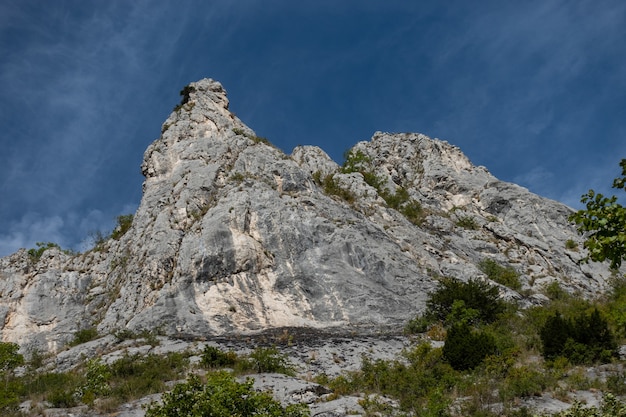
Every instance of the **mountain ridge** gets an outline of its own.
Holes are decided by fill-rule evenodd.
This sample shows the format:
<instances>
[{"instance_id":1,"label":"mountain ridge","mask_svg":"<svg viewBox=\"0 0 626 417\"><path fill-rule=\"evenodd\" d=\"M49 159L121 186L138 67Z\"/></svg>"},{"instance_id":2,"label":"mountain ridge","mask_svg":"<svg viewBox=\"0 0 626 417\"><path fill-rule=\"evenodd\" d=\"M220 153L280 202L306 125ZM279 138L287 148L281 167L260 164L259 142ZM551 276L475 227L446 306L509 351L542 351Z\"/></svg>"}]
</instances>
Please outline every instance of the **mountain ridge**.
<instances>
[{"instance_id":1,"label":"mountain ridge","mask_svg":"<svg viewBox=\"0 0 626 417\"><path fill-rule=\"evenodd\" d=\"M157 329L168 336L199 338L228 334L244 334L285 327L305 327L335 331L339 333L395 330L424 309L427 296L441 277L490 279L478 266L485 258L516 270L521 286L517 289L498 284L502 295L529 304L542 303L544 289L554 281L572 293L591 298L605 291L612 276L607 264L583 264L582 239L567 218L572 211L563 204L535 195L520 186L498 180L484 167L475 167L460 149L446 142L413 133L396 134L376 132L370 141L358 142L350 151L353 157L351 169L342 168L317 146L299 146L288 156L257 135L228 110L229 102L222 84L208 78L186 86L181 103L163 124L161 136L147 147L140 169L145 177L142 200L128 232L80 255L68 255L52 247L35 263L24 249L0 260L0 340L19 343L27 349L60 350L78 330L95 327L100 335L125 329L136 331ZM418 214L413 218L402 213L411 203Z\"/></svg>"}]
</instances>

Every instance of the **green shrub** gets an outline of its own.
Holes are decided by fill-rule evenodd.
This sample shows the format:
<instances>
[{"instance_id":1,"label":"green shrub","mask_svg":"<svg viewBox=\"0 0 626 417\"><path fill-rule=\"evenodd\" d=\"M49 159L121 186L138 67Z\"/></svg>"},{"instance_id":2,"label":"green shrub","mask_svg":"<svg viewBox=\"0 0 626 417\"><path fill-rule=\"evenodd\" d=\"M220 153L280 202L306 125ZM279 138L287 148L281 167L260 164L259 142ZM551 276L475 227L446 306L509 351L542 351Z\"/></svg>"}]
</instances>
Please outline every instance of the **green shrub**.
<instances>
[{"instance_id":1,"label":"green shrub","mask_svg":"<svg viewBox=\"0 0 626 417\"><path fill-rule=\"evenodd\" d=\"M23 389L23 386L17 381L10 381L0 384L0 410L2 413L2 415L7 415L10 413L18 413L20 402L20 393ZM21 412L20 414L15 414L22 416Z\"/></svg>"},{"instance_id":2,"label":"green shrub","mask_svg":"<svg viewBox=\"0 0 626 417\"><path fill-rule=\"evenodd\" d=\"M74 334L74 338L69 344L70 346L74 346L88 342L95 339L99 336L96 328L87 328L85 329L79 330Z\"/></svg>"},{"instance_id":3,"label":"green shrub","mask_svg":"<svg viewBox=\"0 0 626 417\"><path fill-rule=\"evenodd\" d=\"M334 396L357 393L364 394L378 394L393 398L397 400L402 411L417 415L436 415L445 416L448 408L451 403L450 395L460 381L458 373L442 358L442 348L434 348L428 343L422 343L404 353L402 360L372 360L367 355L362 355L362 365L360 370L341 375L331 380L325 375L318 377L315 381L332 389ZM368 411L385 413L384 410L378 410L378 405L367 400L363 405L369 407Z\"/></svg>"},{"instance_id":4,"label":"green shrub","mask_svg":"<svg viewBox=\"0 0 626 417\"><path fill-rule=\"evenodd\" d=\"M0 376L7 378L15 368L24 364L24 356L18 353L19 349L19 345L14 343L8 342L0 342Z\"/></svg>"},{"instance_id":5,"label":"green shrub","mask_svg":"<svg viewBox=\"0 0 626 417\"><path fill-rule=\"evenodd\" d=\"M42 256L45 251L52 248L56 248L62 250L58 244L51 242L37 242L36 244L37 248L32 248L28 250L28 254L31 260L36 263ZM64 251L68 254L70 252Z\"/></svg>"},{"instance_id":6,"label":"green shrub","mask_svg":"<svg viewBox=\"0 0 626 417\"><path fill-rule=\"evenodd\" d=\"M343 164L341 169L342 173L369 172L372 164L371 158L364 153L363 151L350 149L344 155L345 160Z\"/></svg>"},{"instance_id":7,"label":"green shrub","mask_svg":"<svg viewBox=\"0 0 626 417\"><path fill-rule=\"evenodd\" d=\"M389 207L398 211L402 214L412 223L416 225L421 225L425 217L423 209L420 203L416 200L410 198L408 191L399 185L393 194L384 187L384 179L376 175L371 169L372 165L372 161L365 153L360 150L349 150L345 155L346 159L341 170L342 173L352 173L357 172L362 174L365 182L369 185L376 189L378 194L383 198Z\"/></svg>"},{"instance_id":8,"label":"green shrub","mask_svg":"<svg viewBox=\"0 0 626 417\"><path fill-rule=\"evenodd\" d=\"M412 334L425 333L428 329L433 323L433 318L426 315L419 315L412 319L405 325L404 329L404 333L408 334Z\"/></svg>"},{"instance_id":9,"label":"green shrub","mask_svg":"<svg viewBox=\"0 0 626 417\"><path fill-rule=\"evenodd\" d=\"M179 379L185 372L189 365L188 353L173 352L163 356L151 354L145 356L135 355L127 355L117 360L109 366L110 376L109 384L111 388L110 396L120 403L129 400L150 394L164 391L166 387L165 382Z\"/></svg>"},{"instance_id":10,"label":"green shrub","mask_svg":"<svg viewBox=\"0 0 626 417\"><path fill-rule=\"evenodd\" d=\"M613 394L622 396L626 394L626 375L622 372L613 374L607 376L606 384L608 391Z\"/></svg>"},{"instance_id":11,"label":"green shrub","mask_svg":"<svg viewBox=\"0 0 626 417\"><path fill-rule=\"evenodd\" d=\"M280 353L280 351L275 347L257 347L253 352L248 355L250 358L237 364L244 370L251 370L260 373L282 373L288 375L295 375L295 370L289 363L285 355Z\"/></svg>"},{"instance_id":12,"label":"green shrub","mask_svg":"<svg viewBox=\"0 0 626 417\"><path fill-rule=\"evenodd\" d=\"M253 382L250 378L243 383L238 383L232 375L223 371L207 374L207 382L203 384L197 376L191 376L186 383L177 384L171 392L163 394L162 404L152 403L146 408L146 417L187 417L210 416L216 417L249 416L253 415L279 417L285 416L292 417L309 416L309 408L302 404L292 405L283 408L279 402L273 399L269 392L258 392L253 389Z\"/></svg>"},{"instance_id":13,"label":"green shrub","mask_svg":"<svg viewBox=\"0 0 626 417\"><path fill-rule=\"evenodd\" d=\"M385 201L388 206L398 211L402 214L412 223L416 225L421 225L425 217L424 211L421 205L417 200L410 198L408 191L404 188L400 186L396 188L396 192L393 194L379 186L377 190L379 194Z\"/></svg>"},{"instance_id":14,"label":"green shrub","mask_svg":"<svg viewBox=\"0 0 626 417\"><path fill-rule=\"evenodd\" d=\"M424 210L419 202L413 199L412 199L399 208L400 213L404 215L409 221L415 225L419 226L423 223L426 216Z\"/></svg>"},{"instance_id":15,"label":"green shrub","mask_svg":"<svg viewBox=\"0 0 626 417\"><path fill-rule=\"evenodd\" d=\"M381 193L383 198L389 207L394 208L392 209L398 210L405 204L410 200L409 193L405 188L401 187L397 187L395 194L392 194L385 190Z\"/></svg>"},{"instance_id":16,"label":"green shrub","mask_svg":"<svg viewBox=\"0 0 626 417\"><path fill-rule=\"evenodd\" d=\"M585 406L581 403L577 401L568 409L558 413L552 414L552 417L626 417L626 404L618 399L612 394L605 394L599 407Z\"/></svg>"},{"instance_id":17,"label":"green shrub","mask_svg":"<svg viewBox=\"0 0 626 417\"><path fill-rule=\"evenodd\" d=\"M487 258L482 260L478 265L479 269L485 273L489 279L515 290L521 289L521 284L519 280L519 273L513 268L509 266L506 267L502 266L495 261Z\"/></svg>"},{"instance_id":18,"label":"green shrub","mask_svg":"<svg viewBox=\"0 0 626 417\"><path fill-rule=\"evenodd\" d=\"M111 238L118 240L129 230L132 225L133 219L134 218L133 214L129 214L125 215L120 215L116 218L117 224L111 234Z\"/></svg>"},{"instance_id":19,"label":"green shrub","mask_svg":"<svg viewBox=\"0 0 626 417\"><path fill-rule=\"evenodd\" d=\"M130 340L139 338L139 337L136 333L129 329L125 328L124 329L120 329L115 331L113 335L118 343L126 340Z\"/></svg>"},{"instance_id":20,"label":"green shrub","mask_svg":"<svg viewBox=\"0 0 626 417\"><path fill-rule=\"evenodd\" d=\"M577 243L572 239L568 239L565 244L566 249L570 250L574 250L574 251L578 250L578 243Z\"/></svg>"},{"instance_id":21,"label":"green shrub","mask_svg":"<svg viewBox=\"0 0 626 417\"><path fill-rule=\"evenodd\" d=\"M481 363L488 356L496 353L496 343L492 336L484 332L478 331L472 331L470 325L465 322L461 322L451 327L448 331L443 349L443 356L454 369L459 370L468 370L473 369Z\"/></svg>"},{"instance_id":22,"label":"green shrub","mask_svg":"<svg viewBox=\"0 0 626 417\"><path fill-rule=\"evenodd\" d=\"M612 290L608 295L603 310L608 321L609 321L617 336L622 337L626 337L626 276L616 276L612 281Z\"/></svg>"},{"instance_id":23,"label":"green shrub","mask_svg":"<svg viewBox=\"0 0 626 417\"><path fill-rule=\"evenodd\" d=\"M360 173L363 177L365 182L372 187L376 189L378 193L382 196L381 190L383 185L384 180L371 171L372 161L365 153L360 150L355 151L350 149L345 155L346 159L341 169L341 172L346 174L353 173Z\"/></svg>"},{"instance_id":24,"label":"green shrub","mask_svg":"<svg viewBox=\"0 0 626 417\"><path fill-rule=\"evenodd\" d=\"M235 352L223 352L218 348L213 346L207 345L204 349L201 356L201 363L203 367L208 368L218 368L235 365L238 358Z\"/></svg>"},{"instance_id":25,"label":"green shrub","mask_svg":"<svg viewBox=\"0 0 626 417\"><path fill-rule=\"evenodd\" d=\"M583 312L573 319L565 318L558 312L548 317L540 331L540 335L543 347L542 352L546 359L552 360L560 356L564 356L573 363L580 363L609 362L616 354L617 345L605 319L596 308L591 314Z\"/></svg>"},{"instance_id":26,"label":"green shrub","mask_svg":"<svg viewBox=\"0 0 626 417\"><path fill-rule=\"evenodd\" d=\"M551 300L563 300L568 299L569 295L560 285L557 281L549 283L545 288L545 295Z\"/></svg>"},{"instance_id":27,"label":"green shrub","mask_svg":"<svg viewBox=\"0 0 626 417\"><path fill-rule=\"evenodd\" d=\"M314 180L322 189L324 193L328 195L332 195L336 196L345 201L349 203L354 203L356 196L350 191L341 187L338 182L334 178L334 174L329 174L322 178L321 177L321 171L316 171L313 175Z\"/></svg>"},{"instance_id":28,"label":"green shrub","mask_svg":"<svg viewBox=\"0 0 626 417\"><path fill-rule=\"evenodd\" d=\"M63 389L59 389L51 392L47 395L46 400L51 404L53 408L69 408L74 407L78 405L78 401L73 391Z\"/></svg>"},{"instance_id":29,"label":"green shrub","mask_svg":"<svg viewBox=\"0 0 626 417\"><path fill-rule=\"evenodd\" d=\"M182 106L188 103L190 99L190 95L191 93L196 91L195 87L194 87L190 85L186 85L179 93L181 97L181 102L177 105L175 106L174 111L177 111L182 108Z\"/></svg>"},{"instance_id":30,"label":"green shrub","mask_svg":"<svg viewBox=\"0 0 626 417\"><path fill-rule=\"evenodd\" d=\"M529 366L522 366L520 367L512 367L509 371L500 390L500 395L503 400L511 400L515 398L528 397L541 394L544 389L548 386L548 377L541 371Z\"/></svg>"},{"instance_id":31,"label":"green shrub","mask_svg":"<svg viewBox=\"0 0 626 417\"><path fill-rule=\"evenodd\" d=\"M473 217L469 216L463 216L459 218L458 218L455 224L460 227L470 230L476 230L480 227L476 221Z\"/></svg>"},{"instance_id":32,"label":"green shrub","mask_svg":"<svg viewBox=\"0 0 626 417\"><path fill-rule=\"evenodd\" d=\"M111 372L109 366L95 359L92 359L86 363L85 382L75 392L75 396L79 398L86 403L92 403L96 396L106 396L110 394L111 390L109 383L111 376Z\"/></svg>"},{"instance_id":33,"label":"green shrub","mask_svg":"<svg viewBox=\"0 0 626 417\"><path fill-rule=\"evenodd\" d=\"M444 278L439 281L439 287L430 295L427 301L427 308L429 313L442 322L446 322L449 316L452 312L454 303L459 300L463 301L464 308L478 311L478 321L485 323L489 323L495 321L498 315L504 311L506 307L505 303L499 299L499 292L497 288L485 282L477 280L471 280L465 282L452 278Z\"/></svg>"},{"instance_id":34,"label":"green shrub","mask_svg":"<svg viewBox=\"0 0 626 417\"><path fill-rule=\"evenodd\" d=\"M453 325L455 324L464 323L469 325L476 324L480 323L480 312L475 309L466 307L464 300L454 300L450 314L446 318L446 323Z\"/></svg>"},{"instance_id":35,"label":"green shrub","mask_svg":"<svg viewBox=\"0 0 626 417\"><path fill-rule=\"evenodd\" d=\"M47 396L48 393L64 390L68 390L72 391L77 387L84 383L84 378L79 377L71 373L64 373L51 372L47 373L42 373L33 375L24 382L26 392L30 394L42 395Z\"/></svg>"}]
</instances>

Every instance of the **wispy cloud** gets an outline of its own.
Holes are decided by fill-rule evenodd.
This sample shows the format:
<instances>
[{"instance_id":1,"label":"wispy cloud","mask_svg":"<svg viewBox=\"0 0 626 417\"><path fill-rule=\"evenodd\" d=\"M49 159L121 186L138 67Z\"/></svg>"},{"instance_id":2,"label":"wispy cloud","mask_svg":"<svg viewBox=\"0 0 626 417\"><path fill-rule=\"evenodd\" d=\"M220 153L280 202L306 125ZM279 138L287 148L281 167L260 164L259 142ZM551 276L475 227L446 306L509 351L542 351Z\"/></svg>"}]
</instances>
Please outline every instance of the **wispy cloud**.
<instances>
[{"instance_id":1,"label":"wispy cloud","mask_svg":"<svg viewBox=\"0 0 626 417\"><path fill-rule=\"evenodd\" d=\"M34 213L30 213L23 216L19 222L9 225L7 233L0 233L0 256L4 256L13 252L18 248L30 248L35 247L36 242L40 242L45 235L46 241L57 242L63 243L65 236L63 230L64 222L61 216L43 217Z\"/></svg>"},{"instance_id":2,"label":"wispy cloud","mask_svg":"<svg viewBox=\"0 0 626 417\"><path fill-rule=\"evenodd\" d=\"M100 192L106 181L118 182L113 166L122 165L127 172L125 182L137 171L144 144L137 146L132 142L148 143L152 138L134 137L137 120L128 117L125 110L142 99L142 89L151 89L161 81L158 68L167 64L179 46L178 42L190 12L178 6L175 10L141 2L128 3L105 2L93 8L65 3L45 4L46 13L26 7L2 6L13 19L0 20L3 32L14 36L19 45L8 50L8 42L0 42L0 49L7 52L0 66L0 101L5 108L17 109L22 123L11 130L13 121L6 120L7 129L0 138L5 149L0 186L3 193L1 230L9 230L1 236L2 242L0 253L44 239L61 243L67 241L67 212L86 209L85 216L96 207L80 207L84 202L96 200L99 192L102 206L119 203L107 200L106 193ZM8 222L24 207L39 207L46 216L29 213L16 222ZM129 151L136 155L132 161L128 160ZM137 175L136 185L139 190L140 183Z\"/></svg>"},{"instance_id":3,"label":"wispy cloud","mask_svg":"<svg viewBox=\"0 0 626 417\"><path fill-rule=\"evenodd\" d=\"M185 83L207 76L221 80L229 92L234 111L246 122L286 151L301 143L317 144L338 160L346 148L379 130L423 132L455 143L474 161L504 180L521 182L533 191L574 205L583 191L611 182L618 160L608 160L626 154L623 143L623 93L626 89L626 55L622 54L626 28L626 3L619 0L586 1L534 0L527 2L358 2L217 1L183 0L176 2L132 1L87 2L76 0L45 2L25 0L0 2L0 102L1 145L0 162L0 233L5 247L46 239L74 245L94 226L105 224L139 203L141 180L138 169L145 146L159 135L159 126L178 99L177 93ZM33 237L26 220L31 219L46 236ZM44 227L58 217L63 222L62 228Z\"/></svg>"}]
</instances>

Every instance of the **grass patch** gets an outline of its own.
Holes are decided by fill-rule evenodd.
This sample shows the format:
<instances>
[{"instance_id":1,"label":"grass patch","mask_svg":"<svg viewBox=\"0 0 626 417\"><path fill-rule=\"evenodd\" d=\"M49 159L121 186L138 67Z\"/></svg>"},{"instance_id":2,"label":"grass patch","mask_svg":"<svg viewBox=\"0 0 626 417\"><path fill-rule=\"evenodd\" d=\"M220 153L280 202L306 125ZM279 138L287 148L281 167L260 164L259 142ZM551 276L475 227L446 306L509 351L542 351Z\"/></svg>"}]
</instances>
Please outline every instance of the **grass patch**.
<instances>
[{"instance_id":1,"label":"grass patch","mask_svg":"<svg viewBox=\"0 0 626 417\"><path fill-rule=\"evenodd\" d=\"M312 175L314 180L322 189L325 194L338 197L342 200L350 204L354 203L356 200L356 196L350 191L341 187L336 179L335 181L333 174L328 174L322 178L321 172L317 171Z\"/></svg>"},{"instance_id":2,"label":"grass patch","mask_svg":"<svg viewBox=\"0 0 626 417\"><path fill-rule=\"evenodd\" d=\"M69 346L76 346L94 340L99 337L98 333L96 328L87 328L85 329L79 330L74 334L74 338L69 342Z\"/></svg>"},{"instance_id":3,"label":"grass patch","mask_svg":"<svg viewBox=\"0 0 626 417\"><path fill-rule=\"evenodd\" d=\"M519 277L519 273L513 268L509 266L503 266L491 259L486 258L481 261L478 266L480 270L484 272L490 280L515 290L520 290L522 286Z\"/></svg>"}]
</instances>

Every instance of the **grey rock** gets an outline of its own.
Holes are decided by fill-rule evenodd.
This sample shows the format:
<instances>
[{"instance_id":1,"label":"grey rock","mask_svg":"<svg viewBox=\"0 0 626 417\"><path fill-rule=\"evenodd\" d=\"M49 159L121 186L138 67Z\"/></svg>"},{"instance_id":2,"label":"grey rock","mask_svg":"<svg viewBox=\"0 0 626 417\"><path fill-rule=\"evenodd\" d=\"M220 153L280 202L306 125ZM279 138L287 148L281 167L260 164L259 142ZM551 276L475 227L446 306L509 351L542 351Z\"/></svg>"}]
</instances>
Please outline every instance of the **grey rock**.
<instances>
[{"instance_id":1,"label":"grey rock","mask_svg":"<svg viewBox=\"0 0 626 417\"><path fill-rule=\"evenodd\" d=\"M137 332L146 330L189 340L237 334L242 335L282 328L324 329L339 335L398 332L406 321L423 311L428 294L436 287L438 276L447 275L463 280L484 276L477 266L485 257L513 267L519 272L525 295L501 286L502 296L530 305L542 302L541 294L552 281L583 297L593 297L606 291L611 274L607 264L582 264L582 240L567 219L571 208L533 194L521 187L495 179L484 167L475 167L456 146L418 134L375 133L370 141L357 143L353 149L367 156L362 168L375 173L390 195L403 188L423 208L424 220L418 226L387 205L380 191L366 183L362 173L344 173L319 147L299 146L288 156L264 141L228 110L228 98L220 83L207 79L190 84L189 96L163 123L161 136L147 148L141 167L144 176L143 197L129 232L85 253L72 256L51 248L35 263L24 250L0 260L0 340L18 342L25 353L41 351L60 352L78 330L95 326L102 336L121 330ZM315 180L326 176L356 197L351 203L324 193ZM579 251L565 248L568 238L578 243ZM462 220L476 227L464 228Z\"/></svg>"}]
</instances>

